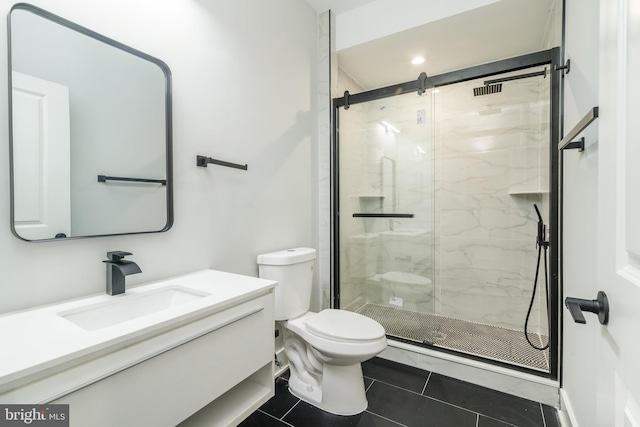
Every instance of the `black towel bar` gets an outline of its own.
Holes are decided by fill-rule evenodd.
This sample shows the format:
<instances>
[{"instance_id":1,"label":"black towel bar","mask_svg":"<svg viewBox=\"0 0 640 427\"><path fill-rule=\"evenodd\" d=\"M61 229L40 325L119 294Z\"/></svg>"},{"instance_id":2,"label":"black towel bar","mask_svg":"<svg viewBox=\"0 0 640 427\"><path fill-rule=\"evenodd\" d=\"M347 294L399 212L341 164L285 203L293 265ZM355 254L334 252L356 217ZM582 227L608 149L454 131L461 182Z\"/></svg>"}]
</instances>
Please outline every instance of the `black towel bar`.
<instances>
[{"instance_id":1,"label":"black towel bar","mask_svg":"<svg viewBox=\"0 0 640 427\"><path fill-rule=\"evenodd\" d=\"M571 141L576 137L591 123L597 118L599 117L599 107L596 106L591 109L580 121L572 130L568 132L564 138L559 142L558 147L559 151L566 149L570 149L577 148L581 151L585 150L584 149L584 139L577 141Z\"/></svg>"},{"instance_id":2,"label":"black towel bar","mask_svg":"<svg viewBox=\"0 0 640 427\"><path fill-rule=\"evenodd\" d=\"M212 164L244 170L248 170L248 164L243 165L219 160L204 156L198 155L197 154L196 165L200 167L207 167L209 163Z\"/></svg>"}]
</instances>

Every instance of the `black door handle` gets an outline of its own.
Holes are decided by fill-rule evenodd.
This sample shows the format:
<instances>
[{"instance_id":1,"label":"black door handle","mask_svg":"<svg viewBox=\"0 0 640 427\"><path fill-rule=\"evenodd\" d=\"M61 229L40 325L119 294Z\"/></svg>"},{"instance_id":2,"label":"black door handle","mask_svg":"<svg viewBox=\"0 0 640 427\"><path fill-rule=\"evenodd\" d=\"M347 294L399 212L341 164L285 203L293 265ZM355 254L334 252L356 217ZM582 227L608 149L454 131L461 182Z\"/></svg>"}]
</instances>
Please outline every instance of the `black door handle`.
<instances>
[{"instance_id":1,"label":"black door handle","mask_svg":"<svg viewBox=\"0 0 640 427\"><path fill-rule=\"evenodd\" d=\"M587 322L582 312L589 312L597 314L600 323L604 325L608 324L609 312L609 305L607 297L603 291L599 291L595 300L590 300L567 297L565 300L565 306L568 308L573 319L577 323L584 324Z\"/></svg>"}]
</instances>

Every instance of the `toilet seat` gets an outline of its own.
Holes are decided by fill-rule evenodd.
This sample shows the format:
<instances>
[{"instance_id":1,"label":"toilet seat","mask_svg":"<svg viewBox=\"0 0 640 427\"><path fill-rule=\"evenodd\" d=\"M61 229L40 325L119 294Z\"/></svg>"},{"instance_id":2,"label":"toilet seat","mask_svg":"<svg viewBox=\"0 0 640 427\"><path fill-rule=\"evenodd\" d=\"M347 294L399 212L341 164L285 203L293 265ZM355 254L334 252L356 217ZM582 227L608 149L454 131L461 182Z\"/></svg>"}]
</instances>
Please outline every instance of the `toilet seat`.
<instances>
[{"instance_id":1,"label":"toilet seat","mask_svg":"<svg viewBox=\"0 0 640 427\"><path fill-rule=\"evenodd\" d=\"M377 322L362 315L341 310L326 309L319 313L307 312L297 318L283 322L284 327L300 337L316 350L323 354L323 361L334 358L346 360L367 360L384 350L387 344L384 328ZM355 321L356 326L350 327L346 320ZM317 316L321 316L317 322L310 321Z\"/></svg>"},{"instance_id":2,"label":"toilet seat","mask_svg":"<svg viewBox=\"0 0 640 427\"><path fill-rule=\"evenodd\" d=\"M357 342L377 340L385 335L385 330L379 323L367 317L360 314L344 310L330 309L325 309L315 315L308 318L305 322L305 326L308 332L324 339L341 342Z\"/></svg>"}]
</instances>

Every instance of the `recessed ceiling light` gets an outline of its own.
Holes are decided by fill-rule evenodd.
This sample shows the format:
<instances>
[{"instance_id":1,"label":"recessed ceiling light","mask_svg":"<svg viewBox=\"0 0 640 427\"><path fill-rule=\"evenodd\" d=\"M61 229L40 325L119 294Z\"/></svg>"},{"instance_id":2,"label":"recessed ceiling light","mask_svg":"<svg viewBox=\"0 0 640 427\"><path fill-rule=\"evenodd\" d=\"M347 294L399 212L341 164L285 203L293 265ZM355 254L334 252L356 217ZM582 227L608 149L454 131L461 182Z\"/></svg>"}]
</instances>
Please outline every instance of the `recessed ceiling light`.
<instances>
[{"instance_id":1,"label":"recessed ceiling light","mask_svg":"<svg viewBox=\"0 0 640 427\"><path fill-rule=\"evenodd\" d=\"M425 62L425 59L423 57L417 56L419 57L414 57L411 62L412 64L417 65L421 64Z\"/></svg>"}]
</instances>

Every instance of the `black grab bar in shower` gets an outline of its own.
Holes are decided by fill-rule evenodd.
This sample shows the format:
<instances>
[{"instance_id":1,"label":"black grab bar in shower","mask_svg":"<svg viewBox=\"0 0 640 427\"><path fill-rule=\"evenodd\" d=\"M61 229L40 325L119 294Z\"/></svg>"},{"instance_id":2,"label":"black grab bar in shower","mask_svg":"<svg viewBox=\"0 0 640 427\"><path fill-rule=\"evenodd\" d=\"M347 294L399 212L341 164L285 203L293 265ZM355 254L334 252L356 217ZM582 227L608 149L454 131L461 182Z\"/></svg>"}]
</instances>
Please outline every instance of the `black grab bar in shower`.
<instances>
[{"instance_id":1,"label":"black grab bar in shower","mask_svg":"<svg viewBox=\"0 0 640 427\"><path fill-rule=\"evenodd\" d=\"M414 214L400 213L354 213L353 216L355 218L414 218Z\"/></svg>"}]
</instances>

